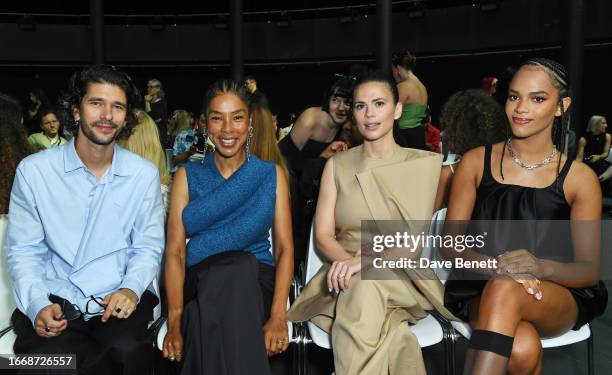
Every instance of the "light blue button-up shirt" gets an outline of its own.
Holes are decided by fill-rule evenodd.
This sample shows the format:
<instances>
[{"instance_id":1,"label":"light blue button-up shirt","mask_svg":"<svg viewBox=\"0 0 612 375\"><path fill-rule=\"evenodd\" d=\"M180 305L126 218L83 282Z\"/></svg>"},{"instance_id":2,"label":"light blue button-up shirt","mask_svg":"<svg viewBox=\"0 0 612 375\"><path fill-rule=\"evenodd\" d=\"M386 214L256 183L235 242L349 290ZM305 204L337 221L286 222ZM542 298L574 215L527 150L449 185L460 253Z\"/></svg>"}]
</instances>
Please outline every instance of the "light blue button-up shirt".
<instances>
[{"instance_id":1,"label":"light blue button-up shirt","mask_svg":"<svg viewBox=\"0 0 612 375\"><path fill-rule=\"evenodd\" d=\"M76 153L74 140L64 145L29 156L20 163L17 169L9 205L9 220L5 250L9 275L13 282L13 292L17 307L34 322L39 311L50 303L48 295L52 293L67 299L78 306L84 313L90 296L102 297L121 288L129 288L140 298L146 289L154 291L152 283L159 269L164 242L164 209L162 204L158 171L153 164L118 146L114 146L112 164L98 182L94 174L85 166ZM104 309L91 301L89 311L99 315Z\"/></svg>"}]
</instances>

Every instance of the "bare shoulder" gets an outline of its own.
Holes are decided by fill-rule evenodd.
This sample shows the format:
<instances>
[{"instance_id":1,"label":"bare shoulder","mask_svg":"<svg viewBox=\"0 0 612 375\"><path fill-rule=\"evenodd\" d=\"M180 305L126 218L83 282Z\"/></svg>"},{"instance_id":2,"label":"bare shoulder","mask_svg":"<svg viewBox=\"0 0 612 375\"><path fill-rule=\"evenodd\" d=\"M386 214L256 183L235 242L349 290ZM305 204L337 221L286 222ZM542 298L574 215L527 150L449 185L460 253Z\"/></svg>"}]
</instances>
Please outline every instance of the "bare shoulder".
<instances>
[{"instance_id":1,"label":"bare shoulder","mask_svg":"<svg viewBox=\"0 0 612 375\"><path fill-rule=\"evenodd\" d=\"M283 168L278 164L273 164L275 165L277 181L282 179L283 181L287 181L287 177Z\"/></svg>"},{"instance_id":2,"label":"bare shoulder","mask_svg":"<svg viewBox=\"0 0 612 375\"><path fill-rule=\"evenodd\" d=\"M480 146L466 152L461 158L460 164L472 166L479 166L483 164L485 153L485 146Z\"/></svg>"},{"instance_id":3,"label":"bare shoulder","mask_svg":"<svg viewBox=\"0 0 612 375\"><path fill-rule=\"evenodd\" d=\"M316 125L325 114L320 107L311 107L302 112L302 113L297 120L294 126L295 127L303 129L315 129Z\"/></svg>"},{"instance_id":4,"label":"bare shoulder","mask_svg":"<svg viewBox=\"0 0 612 375\"><path fill-rule=\"evenodd\" d=\"M567 176L565 180L565 185L571 184L574 185L593 184L599 187L599 181L597 176L593 170L589 166L582 162L574 160L571 166Z\"/></svg>"},{"instance_id":5,"label":"bare shoulder","mask_svg":"<svg viewBox=\"0 0 612 375\"><path fill-rule=\"evenodd\" d=\"M573 161L564 182L563 187L567 200L571 203L579 194L583 194L586 196L601 195L601 190L598 178L592 169L584 163L579 161Z\"/></svg>"}]
</instances>

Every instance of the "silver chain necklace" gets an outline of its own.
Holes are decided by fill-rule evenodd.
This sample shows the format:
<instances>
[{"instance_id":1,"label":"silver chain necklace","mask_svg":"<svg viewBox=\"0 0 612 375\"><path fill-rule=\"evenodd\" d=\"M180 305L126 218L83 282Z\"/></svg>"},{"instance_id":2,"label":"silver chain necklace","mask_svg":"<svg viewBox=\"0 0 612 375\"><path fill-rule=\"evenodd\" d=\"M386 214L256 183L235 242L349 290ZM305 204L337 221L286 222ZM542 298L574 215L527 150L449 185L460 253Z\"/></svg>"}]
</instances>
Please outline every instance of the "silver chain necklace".
<instances>
[{"instance_id":1,"label":"silver chain necklace","mask_svg":"<svg viewBox=\"0 0 612 375\"><path fill-rule=\"evenodd\" d=\"M518 158L511 145L511 139L508 139L506 143L506 147L510 154L512 161L518 165L522 168L529 170L533 170L544 166L550 163L555 157L557 153L556 145L555 147L553 144L553 148L550 154L542 161L537 163L531 164L526 164Z\"/></svg>"}]
</instances>

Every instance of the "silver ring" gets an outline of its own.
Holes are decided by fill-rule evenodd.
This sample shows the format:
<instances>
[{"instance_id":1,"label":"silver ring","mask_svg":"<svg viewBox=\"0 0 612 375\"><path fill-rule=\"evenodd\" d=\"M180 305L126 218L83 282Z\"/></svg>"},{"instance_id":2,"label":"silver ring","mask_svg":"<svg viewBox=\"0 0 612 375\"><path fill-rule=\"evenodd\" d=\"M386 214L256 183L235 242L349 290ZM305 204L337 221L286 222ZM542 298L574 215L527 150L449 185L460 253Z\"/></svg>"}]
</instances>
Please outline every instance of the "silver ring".
<instances>
[{"instance_id":1,"label":"silver ring","mask_svg":"<svg viewBox=\"0 0 612 375\"><path fill-rule=\"evenodd\" d=\"M46 325L44 329L45 331L45 332L49 333L50 332L50 328L47 326Z\"/></svg>"}]
</instances>

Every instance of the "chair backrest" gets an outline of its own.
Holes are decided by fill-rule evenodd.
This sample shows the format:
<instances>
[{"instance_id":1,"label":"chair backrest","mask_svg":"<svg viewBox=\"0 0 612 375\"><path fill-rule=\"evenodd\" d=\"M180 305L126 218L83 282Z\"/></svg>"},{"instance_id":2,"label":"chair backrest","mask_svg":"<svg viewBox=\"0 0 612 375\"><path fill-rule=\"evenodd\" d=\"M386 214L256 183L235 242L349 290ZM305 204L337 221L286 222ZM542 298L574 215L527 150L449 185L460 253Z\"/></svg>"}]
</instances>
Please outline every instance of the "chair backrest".
<instances>
[{"instance_id":1,"label":"chair backrest","mask_svg":"<svg viewBox=\"0 0 612 375\"><path fill-rule=\"evenodd\" d=\"M12 282L7 272L5 250L6 235L8 224L8 217L5 215L0 217L0 329L10 326L10 319L13 312L16 308L12 292Z\"/></svg>"},{"instance_id":2,"label":"chair backrest","mask_svg":"<svg viewBox=\"0 0 612 375\"><path fill-rule=\"evenodd\" d=\"M325 258L321 256L316 246L314 228L314 220L310 231L308 251L306 258L306 268L305 283L309 282L324 264Z\"/></svg>"},{"instance_id":3,"label":"chair backrest","mask_svg":"<svg viewBox=\"0 0 612 375\"><path fill-rule=\"evenodd\" d=\"M443 235L443 231L447 208L443 208L433 213L430 229L430 235ZM435 268L435 274L444 284L446 281L452 269L440 268ZM444 260L440 253L440 249L436 246L429 249L432 253L428 254L428 258L435 260Z\"/></svg>"},{"instance_id":4,"label":"chair backrest","mask_svg":"<svg viewBox=\"0 0 612 375\"><path fill-rule=\"evenodd\" d=\"M173 150L171 149L165 149L165 155L168 172L170 173L174 170L174 166L172 162L173 158L173 154L172 156Z\"/></svg>"},{"instance_id":5,"label":"chair backrest","mask_svg":"<svg viewBox=\"0 0 612 375\"><path fill-rule=\"evenodd\" d=\"M308 251L306 257L306 268L305 283L308 283L315 275L323 265L326 259L321 255L316 246L314 228L314 220L310 232ZM310 336L313 341L317 346L328 349L331 349L331 340L329 335L324 331L309 321L307 325Z\"/></svg>"}]
</instances>

